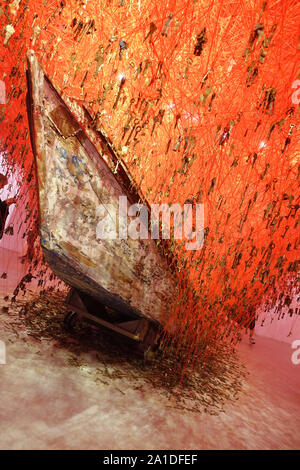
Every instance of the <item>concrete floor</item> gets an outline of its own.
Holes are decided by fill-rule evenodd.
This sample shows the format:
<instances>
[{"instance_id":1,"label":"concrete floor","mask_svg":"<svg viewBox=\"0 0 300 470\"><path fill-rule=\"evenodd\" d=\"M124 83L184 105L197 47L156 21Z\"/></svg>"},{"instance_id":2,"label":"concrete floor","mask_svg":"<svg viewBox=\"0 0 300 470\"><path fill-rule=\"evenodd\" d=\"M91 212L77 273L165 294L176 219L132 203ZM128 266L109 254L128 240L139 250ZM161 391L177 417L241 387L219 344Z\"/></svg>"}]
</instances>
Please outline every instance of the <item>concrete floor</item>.
<instances>
[{"instance_id":1,"label":"concrete floor","mask_svg":"<svg viewBox=\"0 0 300 470\"><path fill-rule=\"evenodd\" d=\"M2 312L0 316L0 339L6 343L6 364L0 365L0 420L1 426L0 449L191 449L300 449L300 365L294 365L291 360L292 349L289 344L257 336L257 344L251 347L244 338L238 347L241 360L246 363L249 374L245 379L237 401L225 403L224 411L213 415L206 413L195 413L176 409L156 391L145 383L143 387L132 386L124 377L109 379L109 373L104 381L95 381L94 369L100 366L95 356L85 352L86 358L78 368L71 365L74 358L67 349L60 348L54 340L40 342L21 330L13 315Z\"/></svg>"}]
</instances>

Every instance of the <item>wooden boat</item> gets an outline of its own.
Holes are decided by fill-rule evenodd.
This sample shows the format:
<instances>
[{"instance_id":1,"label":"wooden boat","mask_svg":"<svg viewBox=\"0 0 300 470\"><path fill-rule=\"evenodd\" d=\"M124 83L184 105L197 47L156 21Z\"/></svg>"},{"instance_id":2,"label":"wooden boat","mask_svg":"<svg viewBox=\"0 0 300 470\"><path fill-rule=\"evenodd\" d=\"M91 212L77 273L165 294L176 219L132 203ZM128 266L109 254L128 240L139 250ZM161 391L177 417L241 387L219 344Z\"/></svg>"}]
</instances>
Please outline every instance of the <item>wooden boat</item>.
<instances>
[{"instance_id":1,"label":"wooden boat","mask_svg":"<svg viewBox=\"0 0 300 470\"><path fill-rule=\"evenodd\" d=\"M168 311L174 298L175 281L166 260L160 253L154 240L112 239L101 240L96 237L97 211L99 204L104 205L107 212L117 210L120 196L127 196L129 205L141 200L128 171L102 130L94 128L92 119L86 109L75 104L58 92L44 73L33 52L29 50L27 75L28 85L27 105L31 140L36 162L39 200L41 245L47 262L55 274L74 289L70 297L71 310L97 323L104 325L139 341L144 341L153 325L162 325L168 316Z\"/></svg>"}]
</instances>

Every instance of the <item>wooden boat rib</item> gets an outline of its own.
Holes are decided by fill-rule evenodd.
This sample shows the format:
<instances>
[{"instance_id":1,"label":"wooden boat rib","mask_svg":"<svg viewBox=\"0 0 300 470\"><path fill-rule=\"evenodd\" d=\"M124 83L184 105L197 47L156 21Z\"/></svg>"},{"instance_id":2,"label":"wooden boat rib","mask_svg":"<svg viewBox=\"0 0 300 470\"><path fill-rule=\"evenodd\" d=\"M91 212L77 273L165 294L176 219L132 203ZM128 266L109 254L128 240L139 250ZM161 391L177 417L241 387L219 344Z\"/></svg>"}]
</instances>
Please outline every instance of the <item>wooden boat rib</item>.
<instances>
[{"instance_id":1,"label":"wooden boat rib","mask_svg":"<svg viewBox=\"0 0 300 470\"><path fill-rule=\"evenodd\" d=\"M28 63L28 114L32 146L36 161L39 201L41 245L47 262L56 275L71 286L124 316L124 321L133 318L145 318L161 324L167 317L175 293L175 281L166 261L158 250L154 240L112 239L101 240L96 237L97 209L100 203L113 218L117 214L119 197L125 195L128 199L128 205L142 200L124 164L119 158L102 130L95 130L92 125L92 119L87 110L59 94L41 68L34 53L30 50L27 55Z\"/></svg>"}]
</instances>

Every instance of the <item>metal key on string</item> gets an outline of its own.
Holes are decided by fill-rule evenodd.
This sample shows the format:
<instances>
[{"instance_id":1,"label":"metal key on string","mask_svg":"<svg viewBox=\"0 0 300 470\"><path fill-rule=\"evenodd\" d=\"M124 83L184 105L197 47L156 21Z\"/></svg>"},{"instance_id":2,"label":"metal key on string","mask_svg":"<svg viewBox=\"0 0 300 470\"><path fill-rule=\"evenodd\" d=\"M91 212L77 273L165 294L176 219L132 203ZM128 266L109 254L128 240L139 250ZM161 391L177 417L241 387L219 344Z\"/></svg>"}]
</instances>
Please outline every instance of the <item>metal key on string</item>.
<instances>
[{"instance_id":1,"label":"metal key on string","mask_svg":"<svg viewBox=\"0 0 300 470\"><path fill-rule=\"evenodd\" d=\"M138 126L139 120L140 119L136 118L134 120L134 124L132 129L131 130L129 135L125 144L126 146L129 145L131 139L134 132L137 128L138 127L139 127L141 126Z\"/></svg>"}]
</instances>

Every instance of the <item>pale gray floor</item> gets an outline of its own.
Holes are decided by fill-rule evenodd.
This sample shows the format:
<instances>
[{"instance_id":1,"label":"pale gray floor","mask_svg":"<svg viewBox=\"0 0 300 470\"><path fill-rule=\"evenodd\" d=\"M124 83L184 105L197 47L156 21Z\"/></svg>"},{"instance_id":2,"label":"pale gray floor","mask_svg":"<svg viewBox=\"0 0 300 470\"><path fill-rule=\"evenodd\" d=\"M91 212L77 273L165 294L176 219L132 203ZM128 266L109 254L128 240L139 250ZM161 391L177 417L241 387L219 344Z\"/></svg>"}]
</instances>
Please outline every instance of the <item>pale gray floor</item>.
<instances>
[{"instance_id":1,"label":"pale gray floor","mask_svg":"<svg viewBox=\"0 0 300 470\"><path fill-rule=\"evenodd\" d=\"M0 338L7 343L7 364L0 366L1 379L0 422L0 449L207 449L297 449L300 445L300 366L292 365L290 345L258 336L256 346L249 346L245 339L239 346L240 356L246 362L249 373L237 402L225 404L225 411L216 415L193 413L175 409L147 385L138 390L123 378L116 380L106 379L106 384L95 381L94 369L100 365L92 356L83 366L73 367L69 364L71 354L65 349L56 348L54 341L40 343L19 330L19 339L7 329L7 315L2 313L0 317Z\"/></svg>"}]
</instances>

